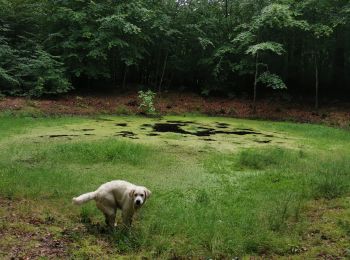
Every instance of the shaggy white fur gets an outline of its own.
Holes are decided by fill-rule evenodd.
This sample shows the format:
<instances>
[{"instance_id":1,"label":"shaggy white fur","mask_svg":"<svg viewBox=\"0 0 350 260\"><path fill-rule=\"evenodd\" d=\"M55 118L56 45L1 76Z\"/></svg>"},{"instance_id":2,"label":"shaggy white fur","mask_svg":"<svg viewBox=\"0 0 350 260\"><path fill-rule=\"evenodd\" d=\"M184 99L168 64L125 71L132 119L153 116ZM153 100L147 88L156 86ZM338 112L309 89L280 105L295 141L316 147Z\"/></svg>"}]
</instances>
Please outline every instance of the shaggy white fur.
<instances>
[{"instance_id":1,"label":"shaggy white fur","mask_svg":"<svg viewBox=\"0 0 350 260\"><path fill-rule=\"evenodd\" d=\"M83 194L78 197L73 198L73 204L80 205L91 200L95 200L97 208L101 210L105 216L106 222L110 227L114 227L117 209L122 209L122 217L124 225L130 226L131 224L133 215L137 209L139 209L151 195L151 191L144 187L135 185L126 181L120 180L116 180L114 181L108 182L100 186L96 191Z\"/></svg>"}]
</instances>

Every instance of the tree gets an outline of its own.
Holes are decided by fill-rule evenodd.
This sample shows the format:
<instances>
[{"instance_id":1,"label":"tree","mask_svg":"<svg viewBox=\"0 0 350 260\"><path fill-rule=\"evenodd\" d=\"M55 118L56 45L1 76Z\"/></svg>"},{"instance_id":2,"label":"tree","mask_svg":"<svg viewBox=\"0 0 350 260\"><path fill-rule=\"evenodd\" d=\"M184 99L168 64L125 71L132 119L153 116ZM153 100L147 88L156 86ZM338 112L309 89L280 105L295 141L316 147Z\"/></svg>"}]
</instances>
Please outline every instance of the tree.
<instances>
[{"instance_id":1,"label":"tree","mask_svg":"<svg viewBox=\"0 0 350 260\"><path fill-rule=\"evenodd\" d=\"M349 1L336 1L324 0L322 1L308 0L297 4L296 8L302 13L304 17L308 22L306 29L305 42L307 45L309 50L305 52L309 59L309 63L312 64L314 72L314 90L315 102L314 107L317 111L319 107L319 95L320 73L321 62L325 68L325 64L333 64L333 68L326 69L329 71L334 71L338 66L335 64L340 64L340 71L336 72L337 77L332 77L328 76L330 81L331 80L335 82L331 85L337 85L344 80L345 58L345 53L344 49L345 39L343 35L347 35L340 30L344 30L348 24L350 15L346 11L349 6ZM336 53L332 59L332 53Z\"/></svg>"},{"instance_id":2,"label":"tree","mask_svg":"<svg viewBox=\"0 0 350 260\"><path fill-rule=\"evenodd\" d=\"M161 93L165 88L177 91L186 89L208 95L215 93L231 96L249 92L253 83L254 107L259 85L282 88L288 85L288 92L298 95L315 95L315 108L319 106L318 96L326 94L346 97L345 93L350 93L350 76L347 72L350 68L350 4L348 0L283 0L215 0L177 1L173 0L151 1L138 0L102 1L61 0L57 1L33 0L0 0L0 87L2 93L17 95L32 95L59 94L69 90L73 87L83 89L89 87L103 90L107 88L128 90L134 87L150 88ZM259 93L267 90L260 88Z\"/></svg>"},{"instance_id":3,"label":"tree","mask_svg":"<svg viewBox=\"0 0 350 260\"><path fill-rule=\"evenodd\" d=\"M60 57L53 56L43 49L40 33L36 34L36 30L42 26L42 13L43 7L42 2L30 1L1 1L2 8L0 8L0 31L2 35L0 37L0 87L3 93L14 95L23 95L36 96L56 94L67 92L71 89L71 85L66 75L64 64L60 61Z\"/></svg>"},{"instance_id":4,"label":"tree","mask_svg":"<svg viewBox=\"0 0 350 260\"><path fill-rule=\"evenodd\" d=\"M259 64L259 55L265 52L269 51L277 55L282 55L285 51L282 45L278 43L274 42L263 42L251 46L247 49L246 53L252 55L255 59L255 66L254 87L253 110L256 111L256 100L257 86L258 82L264 83L268 86L274 89L284 89L287 87L279 76L275 74L271 74L268 70L260 75L259 74L259 65L266 67L266 64Z\"/></svg>"},{"instance_id":5,"label":"tree","mask_svg":"<svg viewBox=\"0 0 350 260\"><path fill-rule=\"evenodd\" d=\"M254 113L256 109L257 84L260 82L274 89L286 89L286 86L282 79L276 74L269 73L268 65L266 63L260 64L259 60L262 55L267 52L278 55L282 55L285 51L282 44L274 41L264 40L268 38L278 38L277 35L271 34L271 32L277 34L280 30L297 27L304 27L304 21L300 21L295 18L296 14L291 11L288 6L279 4L272 4L265 7L261 11L261 13L253 18L249 25L240 26L245 30L234 38L232 42L241 49L248 45L245 53L254 57L254 70L253 107ZM259 66L265 67L265 72L259 75ZM266 30L270 30L269 34L264 33Z\"/></svg>"}]
</instances>

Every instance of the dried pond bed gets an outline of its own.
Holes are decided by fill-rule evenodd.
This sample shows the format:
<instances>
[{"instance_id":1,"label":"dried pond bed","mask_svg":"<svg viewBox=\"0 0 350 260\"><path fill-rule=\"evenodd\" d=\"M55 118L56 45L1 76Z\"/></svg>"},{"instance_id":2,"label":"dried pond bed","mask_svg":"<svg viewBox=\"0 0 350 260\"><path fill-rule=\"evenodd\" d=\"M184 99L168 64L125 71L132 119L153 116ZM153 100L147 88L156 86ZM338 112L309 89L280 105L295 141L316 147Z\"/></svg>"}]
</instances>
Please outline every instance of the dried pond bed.
<instances>
[{"instance_id":1,"label":"dried pond bed","mask_svg":"<svg viewBox=\"0 0 350 260\"><path fill-rule=\"evenodd\" d=\"M107 117L103 118L88 119L79 125L72 124L59 128L53 127L42 129L34 129L30 135L37 142L41 140L52 139L63 139L68 141L83 138L99 139L102 138L119 138L131 140L144 143L157 143L167 145L176 143L182 145L195 147L199 149L210 148L221 150L234 150L238 147L245 147L267 145L286 145L290 146L292 138L283 133L267 131L255 128L254 125L244 125L231 119L232 120L214 118L203 121L199 120L193 120L165 118L161 119L134 117Z\"/></svg>"}]
</instances>

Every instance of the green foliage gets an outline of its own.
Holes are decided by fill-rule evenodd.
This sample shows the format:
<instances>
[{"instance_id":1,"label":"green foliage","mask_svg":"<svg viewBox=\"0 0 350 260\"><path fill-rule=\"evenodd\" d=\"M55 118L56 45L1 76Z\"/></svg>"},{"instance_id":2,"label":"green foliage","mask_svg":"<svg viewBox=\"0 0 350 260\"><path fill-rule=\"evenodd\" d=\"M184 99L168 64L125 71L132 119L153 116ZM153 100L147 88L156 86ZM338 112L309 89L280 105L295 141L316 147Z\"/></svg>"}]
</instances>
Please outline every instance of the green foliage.
<instances>
[{"instance_id":1,"label":"green foliage","mask_svg":"<svg viewBox=\"0 0 350 260\"><path fill-rule=\"evenodd\" d=\"M47 94L55 94L64 93L71 89L71 85L65 75L65 70L63 64L55 59L55 57L42 50L36 50L33 54L28 54L23 51L11 50L6 44L5 48L1 48L5 46L1 46L0 57L1 62L0 73L0 87L2 87L4 93L22 95L26 95L38 97Z\"/></svg>"},{"instance_id":2,"label":"green foliage","mask_svg":"<svg viewBox=\"0 0 350 260\"><path fill-rule=\"evenodd\" d=\"M15 87L19 86L19 81L18 81L13 73L15 65L13 61L18 58L17 57L16 53L8 44L8 43L5 38L1 37L0 38L0 86L4 86L6 85L11 87Z\"/></svg>"},{"instance_id":3,"label":"green foliage","mask_svg":"<svg viewBox=\"0 0 350 260\"><path fill-rule=\"evenodd\" d=\"M20 79L22 83L23 88L26 89L29 96L39 97L45 94L59 94L64 93L71 89L71 85L65 76L65 71L63 67L63 63L57 61L53 56L42 50L38 50L34 55L29 58L20 58L19 70L17 75Z\"/></svg>"},{"instance_id":4,"label":"green foliage","mask_svg":"<svg viewBox=\"0 0 350 260\"><path fill-rule=\"evenodd\" d=\"M279 76L275 74L272 74L268 72L263 72L265 73L260 74L257 80L264 85L273 89L285 89L287 88L285 84Z\"/></svg>"},{"instance_id":5,"label":"green foliage","mask_svg":"<svg viewBox=\"0 0 350 260\"><path fill-rule=\"evenodd\" d=\"M310 29L314 35L316 39L319 39L323 37L327 37L331 35L333 33L333 29L330 26L322 24L314 24L310 26Z\"/></svg>"},{"instance_id":6,"label":"green foliage","mask_svg":"<svg viewBox=\"0 0 350 260\"><path fill-rule=\"evenodd\" d=\"M3 93L14 95L21 95L38 96L64 93L71 89L72 87L65 74L66 69L64 64L60 61L60 57L56 57L44 50L39 37L35 34L38 27L40 27L41 17L41 13L43 6L41 2L37 3L29 1L17 1L12 4L7 1L2 1L0 5L7 9L1 13L0 26L0 32L2 32L2 36L0 36L0 87Z\"/></svg>"},{"instance_id":7,"label":"green foliage","mask_svg":"<svg viewBox=\"0 0 350 260\"><path fill-rule=\"evenodd\" d=\"M280 55L284 52L284 48L283 48L282 44L281 44L274 42L263 42L251 46L247 49L246 53L254 56L259 52L266 51L270 51L275 54Z\"/></svg>"},{"instance_id":8,"label":"green foliage","mask_svg":"<svg viewBox=\"0 0 350 260\"><path fill-rule=\"evenodd\" d=\"M154 115L156 112L154 105L154 99L156 95L157 94L150 90L146 91L142 91L142 90L138 92L139 94L139 98L141 102L139 107L140 109L144 109L145 113L149 115Z\"/></svg>"},{"instance_id":9,"label":"green foliage","mask_svg":"<svg viewBox=\"0 0 350 260\"><path fill-rule=\"evenodd\" d=\"M88 86L98 88L101 84L113 87L139 84L151 86L155 89L166 89L182 90L186 88L200 92L248 92L255 75L255 60L248 56L259 56L259 75L263 66L274 74L293 83L290 87L295 93L313 88L314 75L313 74L314 58L317 54L320 74L320 82L325 90L344 89L349 85L350 78L346 73L350 67L350 15L349 1L314 0L258 1L245 0L241 2L216 0L180 1L144 1L140 0L120 1L85 1L77 0L67 1L1 0L0 5L0 93L35 96L59 94L69 91L74 87L83 89ZM274 57L284 54L283 58Z\"/></svg>"},{"instance_id":10,"label":"green foliage","mask_svg":"<svg viewBox=\"0 0 350 260\"><path fill-rule=\"evenodd\" d=\"M267 27L273 30L280 29L291 28L296 27L294 28L304 29L308 26L307 22L303 20L297 20L298 13L296 11L292 11L289 5L273 3L262 9L261 14L255 19L254 26L259 27Z\"/></svg>"},{"instance_id":11,"label":"green foliage","mask_svg":"<svg viewBox=\"0 0 350 260\"><path fill-rule=\"evenodd\" d=\"M1 85L16 86L20 85L19 84L19 83L14 77L9 74L9 72L2 68L0 68L0 75Z\"/></svg>"}]
</instances>

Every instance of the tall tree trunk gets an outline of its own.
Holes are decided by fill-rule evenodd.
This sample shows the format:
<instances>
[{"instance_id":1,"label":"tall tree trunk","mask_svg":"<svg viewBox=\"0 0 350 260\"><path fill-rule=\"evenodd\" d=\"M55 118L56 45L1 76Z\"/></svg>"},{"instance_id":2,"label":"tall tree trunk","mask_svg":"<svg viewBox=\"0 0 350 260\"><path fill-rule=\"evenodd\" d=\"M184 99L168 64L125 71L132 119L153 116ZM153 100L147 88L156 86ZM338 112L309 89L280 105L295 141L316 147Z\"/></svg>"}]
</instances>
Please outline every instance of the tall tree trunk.
<instances>
[{"instance_id":1,"label":"tall tree trunk","mask_svg":"<svg viewBox=\"0 0 350 260\"><path fill-rule=\"evenodd\" d=\"M258 52L256 53L255 62L255 72L254 85L254 89L253 106L253 111L255 114L256 110L256 100L257 88L258 72Z\"/></svg>"},{"instance_id":2,"label":"tall tree trunk","mask_svg":"<svg viewBox=\"0 0 350 260\"><path fill-rule=\"evenodd\" d=\"M88 86L88 89L91 90L91 80L89 76L87 80L88 81L88 85L87 83Z\"/></svg>"},{"instance_id":3,"label":"tall tree trunk","mask_svg":"<svg viewBox=\"0 0 350 260\"><path fill-rule=\"evenodd\" d=\"M116 51L114 47L111 52L111 56L112 72L112 78L113 84L116 88L118 85L117 79L118 77L117 72L118 70L117 65L118 67L117 60Z\"/></svg>"},{"instance_id":4,"label":"tall tree trunk","mask_svg":"<svg viewBox=\"0 0 350 260\"><path fill-rule=\"evenodd\" d=\"M318 99L319 91L319 77L318 66L317 59L317 55L315 52L314 56L315 68L315 110L318 110L319 106L319 97Z\"/></svg>"},{"instance_id":5,"label":"tall tree trunk","mask_svg":"<svg viewBox=\"0 0 350 260\"><path fill-rule=\"evenodd\" d=\"M126 79L127 75L128 67L129 66L125 65L124 73L122 85L122 88L124 91L126 83Z\"/></svg>"},{"instance_id":6,"label":"tall tree trunk","mask_svg":"<svg viewBox=\"0 0 350 260\"><path fill-rule=\"evenodd\" d=\"M171 72L169 79L167 83L168 86L170 87L172 84L173 76L174 78L174 74L175 73Z\"/></svg>"},{"instance_id":7,"label":"tall tree trunk","mask_svg":"<svg viewBox=\"0 0 350 260\"><path fill-rule=\"evenodd\" d=\"M158 80L160 69L159 67L161 66L160 63L161 63L160 59L161 61L161 57L160 52L158 56L157 54L156 67L156 72L153 84L154 90L157 88L158 84Z\"/></svg>"},{"instance_id":8,"label":"tall tree trunk","mask_svg":"<svg viewBox=\"0 0 350 260\"><path fill-rule=\"evenodd\" d=\"M225 0L225 16L227 19L228 15L228 0Z\"/></svg>"},{"instance_id":9,"label":"tall tree trunk","mask_svg":"<svg viewBox=\"0 0 350 260\"><path fill-rule=\"evenodd\" d=\"M165 57L163 65L162 72L159 85L158 90L159 94L161 94L161 89L164 76L166 68L168 56L168 52Z\"/></svg>"},{"instance_id":10,"label":"tall tree trunk","mask_svg":"<svg viewBox=\"0 0 350 260\"><path fill-rule=\"evenodd\" d=\"M333 61L330 80L331 78L332 85L338 92L344 85L346 72L345 68L346 60L345 56L346 42L346 34L344 33L344 29L340 27L339 26L336 30L335 37L336 41L334 45Z\"/></svg>"}]
</instances>

